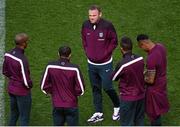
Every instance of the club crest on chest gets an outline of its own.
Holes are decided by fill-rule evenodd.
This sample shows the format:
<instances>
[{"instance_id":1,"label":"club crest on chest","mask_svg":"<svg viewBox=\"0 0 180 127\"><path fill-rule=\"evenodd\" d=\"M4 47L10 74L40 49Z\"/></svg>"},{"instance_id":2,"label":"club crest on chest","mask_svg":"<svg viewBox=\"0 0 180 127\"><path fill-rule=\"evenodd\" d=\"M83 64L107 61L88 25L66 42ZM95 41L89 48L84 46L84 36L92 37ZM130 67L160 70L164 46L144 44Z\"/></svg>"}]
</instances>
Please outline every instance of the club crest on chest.
<instances>
[{"instance_id":1,"label":"club crest on chest","mask_svg":"<svg viewBox=\"0 0 180 127\"><path fill-rule=\"evenodd\" d=\"M100 32L99 35L100 38L104 37L103 36L103 32Z\"/></svg>"}]
</instances>

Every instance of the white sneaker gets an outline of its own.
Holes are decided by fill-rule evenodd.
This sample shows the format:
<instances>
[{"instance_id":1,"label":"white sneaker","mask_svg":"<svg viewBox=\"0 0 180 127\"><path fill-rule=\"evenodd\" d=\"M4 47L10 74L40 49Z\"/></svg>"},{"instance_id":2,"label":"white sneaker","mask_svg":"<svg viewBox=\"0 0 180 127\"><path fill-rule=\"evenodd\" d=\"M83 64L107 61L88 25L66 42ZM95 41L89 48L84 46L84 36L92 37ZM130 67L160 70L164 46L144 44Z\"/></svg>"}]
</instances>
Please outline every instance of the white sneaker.
<instances>
[{"instance_id":1,"label":"white sneaker","mask_svg":"<svg viewBox=\"0 0 180 127\"><path fill-rule=\"evenodd\" d=\"M92 117L87 120L87 122L96 123L96 122L103 121L104 120L103 115L103 113L97 112L93 114Z\"/></svg>"},{"instance_id":2,"label":"white sneaker","mask_svg":"<svg viewBox=\"0 0 180 127\"><path fill-rule=\"evenodd\" d=\"M116 108L114 108L114 111L112 117L113 120L120 120L120 107Z\"/></svg>"}]
</instances>

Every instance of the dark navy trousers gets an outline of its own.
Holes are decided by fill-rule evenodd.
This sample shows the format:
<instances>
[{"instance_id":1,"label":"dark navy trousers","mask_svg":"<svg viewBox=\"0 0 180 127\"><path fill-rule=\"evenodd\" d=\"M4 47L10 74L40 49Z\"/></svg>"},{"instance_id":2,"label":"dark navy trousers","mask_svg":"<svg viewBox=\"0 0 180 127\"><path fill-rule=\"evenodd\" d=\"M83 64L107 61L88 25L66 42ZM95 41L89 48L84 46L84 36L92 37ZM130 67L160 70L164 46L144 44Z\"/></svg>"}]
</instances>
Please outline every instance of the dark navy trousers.
<instances>
[{"instance_id":1,"label":"dark navy trousers","mask_svg":"<svg viewBox=\"0 0 180 127\"><path fill-rule=\"evenodd\" d=\"M145 104L144 99L140 99L142 100L132 101L127 101L121 100L120 103L120 108L121 106L120 113L120 118L121 126L144 126L144 119L145 115L144 115L145 113L144 102Z\"/></svg>"},{"instance_id":2,"label":"dark navy trousers","mask_svg":"<svg viewBox=\"0 0 180 127\"><path fill-rule=\"evenodd\" d=\"M151 126L162 126L161 121L161 115L159 115L155 120L151 122Z\"/></svg>"},{"instance_id":3,"label":"dark navy trousers","mask_svg":"<svg viewBox=\"0 0 180 127\"><path fill-rule=\"evenodd\" d=\"M79 120L79 112L77 107L71 108L66 108L54 107L53 110L53 118L54 126L64 126L65 123L67 123L67 126L78 126L79 122L78 124Z\"/></svg>"},{"instance_id":4,"label":"dark navy trousers","mask_svg":"<svg viewBox=\"0 0 180 127\"><path fill-rule=\"evenodd\" d=\"M12 95L14 94L9 94L10 96L10 117L9 124L7 125L11 126L15 126L18 119L19 117L19 125L22 126L28 126L29 124L30 115L31 107L32 100L31 97L31 93L27 94L29 95L24 96Z\"/></svg>"},{"instance_id":5,"label":"dark navy trousers","mask_svg":"<svg viewBox=\"0 0 180 127\"><path fill-rule=\"evenodd\" d=\"M102 87L106 93L107 93L114 105L114 107L119 107L119 99L115 90L114 90L111 78L112 70L113 72L112 61L111 63L104 65L95 65L88 63L88 68L89 76L91 84L93 96L93 101L95 108L96 112L102 112Z\"/></svg>"}]
</instances>

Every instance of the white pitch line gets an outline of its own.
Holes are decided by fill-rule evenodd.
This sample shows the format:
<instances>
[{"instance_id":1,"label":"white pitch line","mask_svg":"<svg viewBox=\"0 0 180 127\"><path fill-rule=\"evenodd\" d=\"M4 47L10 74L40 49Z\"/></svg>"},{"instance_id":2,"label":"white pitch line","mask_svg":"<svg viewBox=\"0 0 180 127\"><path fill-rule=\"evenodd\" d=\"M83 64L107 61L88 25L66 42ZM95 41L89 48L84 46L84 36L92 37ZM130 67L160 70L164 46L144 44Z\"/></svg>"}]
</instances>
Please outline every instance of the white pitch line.
<instances>
[{"instance_id":1,"label":"white pitch line","mask_svg":"<svg viewBox=\"0 0 180 127\"><path fill-rule=\"evenodd\" d=\"M5 43L5 0L0 0L0 126L4 126L5 120L4 115L5 111L4 113L5 108L4 103L4 76L2 74L2 66L4 53Z\"/></svg>"}]
</instances>

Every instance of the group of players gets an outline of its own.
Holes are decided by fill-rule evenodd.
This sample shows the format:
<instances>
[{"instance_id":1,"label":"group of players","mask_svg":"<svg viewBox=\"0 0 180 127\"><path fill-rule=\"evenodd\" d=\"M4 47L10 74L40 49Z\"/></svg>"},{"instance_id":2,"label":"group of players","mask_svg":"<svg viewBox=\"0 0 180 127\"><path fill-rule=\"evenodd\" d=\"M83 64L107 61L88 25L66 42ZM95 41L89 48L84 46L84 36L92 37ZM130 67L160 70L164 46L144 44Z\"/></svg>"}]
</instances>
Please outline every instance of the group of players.
<instances>
[{"instance_id":1,"label":"group of players","mask_svg":"<svg viewBox=\"0 0 180 127\"><path fill-rule=\"evenodd\" d=\"M126 36L122 37L120 41L120 49L123 56L116 66L114 71L113 69L112 56L114 49L118 46L118 41L116 31L112 23L102 18L102 12L99 6L93 5L88 9L89 19L83 23L81 32L82 36L82 43L85 54L87 57L89 78L92 90L95 113L86 122L94 123L99 122L104 120L103 114L102 97L102 88L110 98L114 106L112 118L114 120L120 120L121 125L126 126L143 126L144 122L145 112L150 119L151 125L161 125L161 115L169 110L169 104L167 96L167 87L166 70L167 66L166 51L165 47L160 43L153 43L148 36L144 34L139 34L137 37L139 47L148 53L146 63L144 63L144 58L132 52L133 46L132 40ZM51 96L53 107L53 122L56 126L65 124L65 121L68 126L73 126L78 125L79 120L78 109L78 96L84 95L85 87L82 73L77 65L70 62L71 54L71 48L68 46L61 46L58 51L60 59L48 63L41 80L41 90L46 94ZM10 106L11 110L9 122L9 125L15 125L19 117L20 126L27 126L29 123L29 119L31 107L31 94L32 82L30 77L30 73L28 61L24 54L24 50L27 46L28 42L28 35L24 33L20 33L15 36L15 41L16 47L10 51L5 53L3 67L3 74L9 78L8 91L10 98ZM113 86L112 81L119 81L119 98Z\"/></svg>"}]
</instances>

